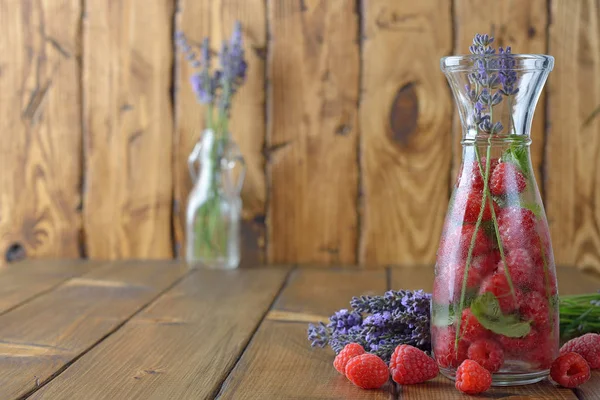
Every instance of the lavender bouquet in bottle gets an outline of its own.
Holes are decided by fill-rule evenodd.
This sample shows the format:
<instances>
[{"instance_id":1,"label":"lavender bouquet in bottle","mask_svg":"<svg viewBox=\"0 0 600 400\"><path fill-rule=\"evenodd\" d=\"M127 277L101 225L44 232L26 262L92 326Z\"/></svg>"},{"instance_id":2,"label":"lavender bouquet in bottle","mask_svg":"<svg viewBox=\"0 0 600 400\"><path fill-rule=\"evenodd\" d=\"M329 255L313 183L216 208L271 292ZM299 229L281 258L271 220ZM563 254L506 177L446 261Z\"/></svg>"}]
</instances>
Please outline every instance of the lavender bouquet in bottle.
<instances>
[{"instance_id":1,"label":"lavender bouquet in bottle","mask_svg":"<svg viewBox=\"0 0 600 400\"><path fill-rule=\"evenodd\" d=\"M182 32L176 33L176 42L194 70L189 81L199 103L206 105L205 130L189 158L190 173L195 184L189 199L186 219L187 229L186 259L190 265L201 264L211 267L224 268L236 268L240 261L239 238L239 222L241 210L240 192L245 170L243 159L229 132L229 123L233 96L238 92L246 77L247 65L244 55L241 26L237 21L230 40L224 41L218 54L220 68L212 69L209 38L205 38L198 49L192 46ZM200 166L198 171L196 164Z\"/></svg>"}]
</instances>

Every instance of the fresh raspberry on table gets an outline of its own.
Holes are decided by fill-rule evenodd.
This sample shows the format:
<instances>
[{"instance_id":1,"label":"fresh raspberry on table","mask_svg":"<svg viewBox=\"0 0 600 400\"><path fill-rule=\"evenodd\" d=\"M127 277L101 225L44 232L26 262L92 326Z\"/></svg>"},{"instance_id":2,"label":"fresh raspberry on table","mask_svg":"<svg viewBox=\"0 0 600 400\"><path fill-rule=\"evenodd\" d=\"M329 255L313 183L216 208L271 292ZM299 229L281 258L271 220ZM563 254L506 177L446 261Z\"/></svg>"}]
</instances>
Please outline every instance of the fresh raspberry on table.
<instances>
[{"instance_id":1,"label":"fresh raspberry on table","mask_svg":"<svg viewBox=\"0 0 600 400\"><path fill-rule=\"evenodd\" d=\"M491 333L488 329L484 328L473 314L469 308L463 310L461 321L461 336L465 341L471 342L489 337Z\"/></svg>"},{"instance_id":2,"label":"fresh raspberry on table","mask_svg":"<svg viewBox=\"0 0 600 400\"><path fill-rule=\"evenodd\" d=\"M345 346L335 358L334 362L334 366L337 371L344 375L346 366L349 360L355 357L366 353L364 349L360 344L356 343L350 343Z\"/></svg>"},{"instance_id":3,"label":"fresh raspberry on table","mask_svg":"<svg viewBox=\"0 0 600 400\"><path fill-rule=\"evenodd\" d=\"M530 321L532 321L534 327L540 330L548 328L549 320L549 310L548 298L537 292L529 292L522 295L520 302L520 313L523 319ZM536 278L543 281L543 276Z\"/></svg>"},{"instance_id":4,"label":"fresh raspberry on table","mask_svg":"<svg viewBox=\"0 0 600 400\"><path fill-rule=\"evenodd\" d=\"M562 386L569 388L574 388L588 381L591 376L590 367L584 358L579 354L572 352L567 352L558 357L552 364L550 371L550 376L554 381Z\"/></svg>"},{"instance_id":5,"label":"fresh raspberry on table","mask_svg":"<svg viewBox=\"0 0 600 400\"><path fill-rule=\"evenodd\" d=\"M524 191L527 184L524 176L514 164L504 162L498 164L494 169L489 182L490 192L494 195L498 196L510 193L520 193Z\"/></svg>"},{"instance_id":6,"label":"fresh raspberry on table","mask_svg":"<svg viewBox=\"0 0 600 400\"><path fill-rule=\"evenodd\" d=\"M536 215L530 210L525 208L513 207L509 207L501 210L497 218L499 232L502 244L505 250L509 250L521 248L530 248L532 240L537 236L536 227Z\"/></svg>"},{"instance_id":7,"label":"fresh raspberry on table","mask_svg":"<svg viewBox=\"0 0 600 400\"><path fill-rule=\"evenodd\" d=\"M421 350L409 345L398 345L391 358L389 366L392 379L397 383L403 385L421 383L434 378L439 374L439 368L435 361Z\"/></svg>"},{"instance_id":8,"label":"fresh raspberry on table","mask_svg":"<svg viewBox=\"0 0 600 400\"><path fill-rule=\"evenodd\" d=\"M533 286L533 281L539 279L543 279L543 275L539 276L536 275L537 269L529 253L526 249L519 248L511 250L506 256L505 259L511 279L514 285L529 289ZM497 272L504 274L505 265L501 260L498 265Z\"/></svg>"},{"instance_id":9,"label":"fresh raspberry on table","mask_svg":"<svg viewBox=\"0 0 600 400\"><path fill-rule=\"evenodd\" d=\"M507 278L503 272L495 272L493 275L489 276L483 280L480 290L480 295L489 292L495 295L498 300L502 312L506 314L514 311L518 306L518 300L511 293Z\"/></svg>"},{"instance_id":10,"label":"fresh raspberry on table","mask_svg":"<svg viewBox=\"0 0 600 400\"><path fill-rule=\"evenodd\" d=\"M355 357L349 360L346 366L346 377L354 384L364 389L377 389L384 385L389 380L389 371L387 366L383 360L377 356L372 354L364 354Z\"/></svg>"},{"instance_id":11,"label":"fresh raspberry on table","mask_svg":"<svg viewBox=\"0 0 600 400\"><path fill-rule=\"evenodd\" d=\"M584 335L570 340L561 347L560 352L561 355L571 351L582 356L589 364L590 368L595 369L600 368L600 334L588 333Z\"/></svg>"},{"instance_id":12,"label":"fresh raspberry on table","mask_svg":"<svg viewBox=\"0 0 600 400\"><path fill-rule=\"evenodd\" d=\"M468 353L468 358L478 363L492 373L497 372L504 362L504 353L502 348L496 341L489 339L481 339L474 342L469 346Z\"/></svg>"},{"instance_id":13,"label":"fresh raspberry on table","mask_svg":"<svg viewBox=\"0 0 600 400\"><path fill-rule=\"evenodd\" d=\"M467 354L469 343L462 339L459 340L457 350L455 347L456 331L454 327L449 327L445 328L437 328L438 330L434 336L433 346L434 356L439 365L444 368L451 367L457 367L467 358Z\"/></svg>"},{"instance_id":14,"label":"fresh raspberry on table","mask_svg":"<svg viewBox=\"0 0 600 400\"><path fill-rule=\"evenodd\" d=\"M459 366L456 372L456 378L455 387L462 392L469 394L476 394L484 392L491 386L492 381L492 377L490 372L475 361L467 359Z\"/></svg>"}]
</instances>

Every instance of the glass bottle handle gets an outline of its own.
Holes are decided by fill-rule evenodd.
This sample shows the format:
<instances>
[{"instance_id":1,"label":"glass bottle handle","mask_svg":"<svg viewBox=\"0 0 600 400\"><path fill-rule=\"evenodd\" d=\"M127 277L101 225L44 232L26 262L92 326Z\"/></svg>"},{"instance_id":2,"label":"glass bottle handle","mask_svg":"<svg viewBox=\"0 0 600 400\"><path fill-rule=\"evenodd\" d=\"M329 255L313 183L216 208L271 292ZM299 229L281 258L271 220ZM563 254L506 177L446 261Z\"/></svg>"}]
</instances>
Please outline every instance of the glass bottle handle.
<instances>
[{"instance_id":1,"label":"glass bottle handle","mask_svg":"<svg viewBox=\"0 0 600 400\"><path fill-rule=\"evenodd\" d=\"M199 160L199 156L201 151L201 143L197 142L193 149L188 158L188 168L191 179L195 183L198 177L199 173L199 166L197 166Z\"/></svg>"}]
</instances>

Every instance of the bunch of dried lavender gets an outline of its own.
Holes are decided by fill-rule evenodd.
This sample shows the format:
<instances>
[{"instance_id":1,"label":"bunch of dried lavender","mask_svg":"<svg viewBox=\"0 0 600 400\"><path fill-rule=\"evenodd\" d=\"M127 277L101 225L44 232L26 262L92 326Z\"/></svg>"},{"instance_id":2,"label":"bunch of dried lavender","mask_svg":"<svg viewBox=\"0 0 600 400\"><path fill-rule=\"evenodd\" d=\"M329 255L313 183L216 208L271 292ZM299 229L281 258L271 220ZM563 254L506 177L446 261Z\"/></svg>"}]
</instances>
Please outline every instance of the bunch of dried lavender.
<instances>
[{"instance_id":1,"label":"bunch of dried lavender","mask_svg":"<svg viewBox=\"0 0 600 400\"><path fill-rule=\"evenodd\" d=\"M324 347L328 345L338 354L347 343L359 343L369 352L377 355L388 362L395 348L401 344L409 344L426 351L431 351L430 324L430 305L431 295L420 290L416 291L399 290L386 292L383 296L372 296L354 297L351 301L352 310L343 309L331 316L328 324L320 323L316 325L309 324L308 331L308 337L313 347Z\"/></svg>"}]
</instances>

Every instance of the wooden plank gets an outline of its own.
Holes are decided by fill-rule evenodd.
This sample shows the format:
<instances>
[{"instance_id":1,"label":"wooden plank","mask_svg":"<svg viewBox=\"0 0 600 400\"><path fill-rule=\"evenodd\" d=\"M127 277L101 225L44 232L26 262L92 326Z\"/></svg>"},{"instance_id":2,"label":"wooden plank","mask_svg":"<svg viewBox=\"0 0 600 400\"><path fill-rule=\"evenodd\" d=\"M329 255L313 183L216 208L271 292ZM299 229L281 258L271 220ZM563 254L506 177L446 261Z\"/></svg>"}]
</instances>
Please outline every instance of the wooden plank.
<instances>
[{"instance_id":1,"label":"wooden plank","mask_svg":"<svg viewBox=\"0 0 600 400\"><path fill-rule=\"evenodd\" d=\"M370 391L361 390L350 383L332 367L334 355L331 350L311 349L306 334L306 322L301 319L296 320L300 322L270 320L264 321L236 366L223 385L217 398L224 399L307 398L314 399L387 399L392 386L389 385L380 390ZM363 294L383 293L386 288L385 271L341 271L311 270L296 270L273 309L295 313L301 318L303 314L323 315L327 316L341 308L348 307L351 297Z\"/></svg>"},{"instance_id":2,"label":"wooden plank","mask_svg":"<svg viewBox=\"0 0 600 400\"><path fill-rule=\"evenodd\" d=\"M39 260L35 261L26 261L10 265L0 269L0 315L56 287L67 280L74 277L79 276L100 265L101 263L78 260Z\"/></svg>"},{"instance_id":3,"label":"wooden plank","mask_svg":"<svg viewBox=\"0 0 600 400\"><path fill-rule=\"evenodd\" d=\"M174 0L157 0L146 2L119 0L91 0L86 2L83 24L84 55L83 60L85 160L84 221L87 252L90 257L107 259L130 258L168 258L172 256L171 224L172 194L172 126L170 94L172 53L172 20Z\"/></svg>"},{"instance_id":4,"label":"wooden plank","mask_svg":"<svg viewBox=\"0 0 600 400\"><path fill-rule=\"evenodd\" d=\"M514 398L521 395L523 399L577 399L578 397L570 390L556 387L547 380L537 384L519 387L503 388L491 388L482 398ZM404 386L399 389L399 399L429 399L433 398L456 399L465 398L462 394L456 390L452 381L440 375L434 380L424 385ZM433 268L398 268L391 271L391 285L394 290L405 289L413 290L420 289L431 292L433 285ZM557 269L557 276L561 294L573 294L594 292L600 288L600 281L593 276L583 274L568 268L562 267ZM594 394L594 383L588 383L579 389ZM595 397L579 397L585 399Z\"/></svg>"},{"instance_id":5,"label":"wooden plank","mask_svg":"<svg viewBox=\"0 0 600 400\"><path fill-rule=\"evenodd\" d=\"M364 2L363 72L360 113L361 127L361 163L364 194L360 251L360 264L420 264L434 261L448 200L449 169L451 162L451 126L452 106L451 97L444 77L439 68L439 59L452 51L451 2L440 0L413 1L409 0L378 0Z\"/></svg>"},{"instance_id":6,"label":"wooden plank","mask_svg":"<svg viewBox=\"0 0 600 400\"><path fill-rule=\"evenodd\" d=\"M0 398L11 399L25 395L63 369L75 358L92 347L187 273L187 267L170 262L130 262L112 263L103 268L96 269L80 278L74 278L50 293L43 295L12 311L0 316Z\"/></svg>"},{"instance_id":7,"label":"wooden plank","mask_svg":"<svg viewBox=\"0 0 600 400\"><path fill-rule=\"evenodd\" d=\"M490 0L455 0L455 54L467 54L475 33L489 33L495 37L495 46L512 46L513 52L523 54L527 53L542 54L547 52L548 38L547 40L548 18L548 0L536 0L528 1L510 0L501 2ZM534 174L540 188L544 185L543 156L546 139L545 122L546 118L545 101L546 91L543 91L535 111L531 131L532 143L530 147ZM457 176L461 161L462 149L460 142L462 135L460 124L455 125L453 142L455 151L453 166L454 176ZM548 174L553 175L551 169Z\"/></svg>"},{"instance_id":8,"label":"wooden plank","mask_svg":"<svg viewBox=\"0 0 600 400\"><path fill-rule=\"evenodd\" d=\"M358 133L357 108L359 81L358 17L354 0L287 1L268 0L270 38L268 70L268 112L269 118L267 138L268 163L267 170L271 189L267 222L268 261L274 263L292 262L330 264L354 264L357 260L358 214L357 206L358 186Z\"/></svg>"},{"instance_id":9,"label":"wooden plank","mask_svg":"<svg viewBox=\"0 0 600 400\"><path fill-rule=\"evenodd\" d=\"M203 270L191 275L130 321L120 330L75 363L64 373L36 393L31 399L62 398L76 398L97 399L109 397L119 399L193 399L212 398L238 358L283 284L288 272L284 269L263 269L228 272Z\"/></svg>"},{"instance_id":10,"label":"wooden plank","mask_svg":"<svg viewBox=\"0 0 600 400\"><path fill-rule=\"evenodd\" d=\"M600 232L597 227L600 222L600 187L596 172L600 166L598 155L600 147L600 77L600 9L596 0L563 1L551 1L549 53L555 57L555 67L549 78L549 108L550 124L547 149L547 166L548 170L546 203L553 244L557 263L600 271Z\"/></svg>"},{"instance_id":11,"label":"wooden plank","mask_svg":"<svg viewBox=\"0 0 600 400\"><path fill-rule=\"evenodd\" d=\"M185 33L192 43L200 43L204 37L210 36L212 50L217 54L221 41L230 36L235 20L241 21L244 38L244 46L248 67L247 79L242 88L235 96L232 108L232 116L230 130L244 157L247 167L246 179L242 190L243 210L242 242L243 264L255 264L264 261L265 209L266 194L265 175L265 164L263 150L266 130L265 123L265 81L264 74L266 51L266 6L264 0L180 0L176 19L177 30ZM199 105L189 85L189 80L193 71L181 53L176 58L176 135L174 170L175 198L176 209L174 219L177 249L183 252L185 241L185 219L188 194L192 186L187 167L187 158L205 126L203 105Z\"/></svg>"},{"instance_id":12,"label":"wooden plank","mask_svg":"<svg viewBox=\"0 0 600 400\"><path fill-rule=\"evenodd\" d=\"M0 3L0 67L0 130L2 137L0 144L0 247L0 264L25 258L54 257L68 257L75 258L79 256L79 236L81 228L80 197L81 169L80 79L78 34L81 9L79 0L42 1L19 0Z\"/></svg>"},{"instance_id":13,"label":"wooden plank","mask_svg":"<svg viewBox=\"0 0 600 400\"><path fill-rule=\"evenodd\" d=\"M578 399L589 399L591 400L600 398L600 370L593 370L591 379L588 382L572 391L577 395Z\"/></svg>"}]
</instances>

